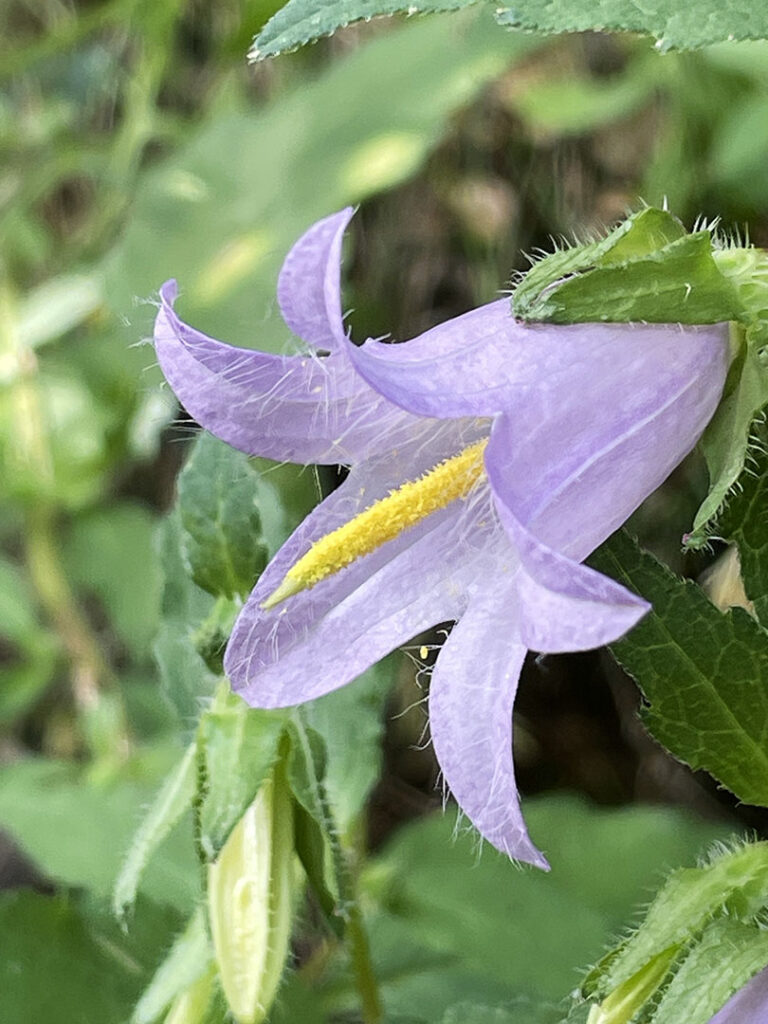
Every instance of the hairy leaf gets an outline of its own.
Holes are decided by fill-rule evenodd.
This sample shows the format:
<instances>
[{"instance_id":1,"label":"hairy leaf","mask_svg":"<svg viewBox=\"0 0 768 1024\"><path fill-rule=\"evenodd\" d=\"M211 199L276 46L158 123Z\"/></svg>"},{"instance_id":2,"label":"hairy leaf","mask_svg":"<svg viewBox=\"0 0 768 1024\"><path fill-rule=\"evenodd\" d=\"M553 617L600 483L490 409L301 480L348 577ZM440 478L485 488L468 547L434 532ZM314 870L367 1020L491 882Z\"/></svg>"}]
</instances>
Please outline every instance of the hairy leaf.
<instances>
[{"instance_id":1,"label":"hairy leaf","mask_svg":"<svg viewBox=\"0 0 768 1024\"><path fill-rule=\"evenodd\" d=\"M179 507L183 533L183 549L195 583L215 596L231 598L248 594L267 561L267 546L263 534L260 507L263 500L274 500L273 492L262 489L259 476L251 467L246 456L203 431L198 437L188 460L179 478Z\"/></svg>"},{"instance_id":2,"label":"hairy leaf","mask_svg":"<svg viewBox=\"0 0 768 1024\"><path fill-rule=\"evenodd\" d=\"M591 564L642 595L653 603L653 609L628 636L610 646L620 663L637 680L649 704L642 717L657 740L694 769L705 769L746 803L768 804L768 635L744 610L736 608L723 615L694 583L681 580L638 546L626 533L617 533L590 558Z\"/></svg>"},{"instance_id":3,"label":"hairy leaf","mask_svg":"<svg viewBox=\"0 0 768 1024\"><path fill-rule=\"evenodd\" d=\"M680 0L657 0L639 5L630 0L576 0L517 0L494 8L500 25L549 34L588 31L626 31L653 35L661 49L692 49L720 41L738 39L760 39L768 37L768 12L746 0L739 0L723 5L714 0L701 0L695 7ZM273 17L255 39L249 57L256 60L297 48L352 22L380 15L430 13L470 6L478 0L322 0L290 0Z\"/></svg>"}]
</instances>

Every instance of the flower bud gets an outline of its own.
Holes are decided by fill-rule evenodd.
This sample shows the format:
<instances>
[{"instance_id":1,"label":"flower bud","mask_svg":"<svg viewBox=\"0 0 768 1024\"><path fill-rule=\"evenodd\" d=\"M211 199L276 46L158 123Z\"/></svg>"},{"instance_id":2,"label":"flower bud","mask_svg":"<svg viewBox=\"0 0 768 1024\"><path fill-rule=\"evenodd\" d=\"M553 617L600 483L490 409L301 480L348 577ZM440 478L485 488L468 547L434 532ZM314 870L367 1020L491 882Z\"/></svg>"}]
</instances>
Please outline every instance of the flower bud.
<instances>
[{"instance_id":1,"label":"flower bud","mask_svg":"<svg viewBox=\"0 0 768 1024\"><path fill-rule=\"evenodd\" d=\"M614 989L599 1005L593 1006L588 1017L587 1024L629 1024L640 1010L654 994L666 976L669 968L679 951L679 946L673 946L658 954L631 977Z\"/></svg>"},{"instance_id":2,"label":"flower bud","mask_svg":"<svg viewBox=\"0 0 768 1024\"><path fill-rule=\"evenodd\" d=\"M211 931L221 984L231 1011L238 1024L260 1024L265 1018L275 997L287 956L291 930L293 902L293 815L291 797L282 762L279 762L231 833L217 859L208 869L208 907Z\"/></svg>"}]
</instances>

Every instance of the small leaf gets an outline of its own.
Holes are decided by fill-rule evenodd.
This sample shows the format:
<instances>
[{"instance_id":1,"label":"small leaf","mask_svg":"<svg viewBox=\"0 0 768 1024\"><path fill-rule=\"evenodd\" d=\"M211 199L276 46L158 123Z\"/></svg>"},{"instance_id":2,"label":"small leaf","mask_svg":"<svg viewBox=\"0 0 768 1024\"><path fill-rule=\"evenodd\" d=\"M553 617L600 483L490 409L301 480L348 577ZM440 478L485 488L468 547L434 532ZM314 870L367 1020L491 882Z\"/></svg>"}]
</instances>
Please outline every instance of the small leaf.
<instances>
[{"instance_id":1,"label":"small leaf","mask_svg":"<svg viewBox=\"0 0 768 1024\"><path fill-rule=\"evenodd\" d=\"M760 925L768 903L768 844L755 842L718 855L705 866L673 871L651 904L641 925L591 971L581 989L586 998L602 1000L600 1021L648 1020L663 1024L705 1024L727 999L768 961L768 935ZM637 984L649 971L661 988L660 994L642 994ZM622 1005L622 997L636 989L639 1002L632 1004L632 1014L611 1013ZM658 979L659 969L667 977Z\"/></svg>"},{"instance_id":2,"label":"small leaf","mask_svg":"<svg viewBox=\"0 0 768 1024\"><path fill-rule=\"evenodd\" d=\"M247 595L266 563L268 555L259 508L265 497L274 502L274 494L262 488L259 476L251 467L246 456L204 432L199 435L179 479L179 507L183 532L183 549L195 583L215 596L234 597Z\"/></svg>"},{"instance_id":3,"label":"small leaf","mask_svg":"<svg viewBox=\"0 0 768 1024\"><path fill-rule=\"evenodd\" d=\"M642 716L652 734L672 753L694 769L706 769L744 802L768 805L768 634L740 607L723 614L715 608L695 584L681 580L635 543L626 533L619 532L590 557L590 563L651 601L654 609L625 638L610 646L616 657L639 684L649 704Z\"/></svg>"},{"instance_id":4,"label":"small leaf","mask_svg":"<svg viewBox=\"0 0 768 1024\"><path fill-rule=\"evenodd\" d=\"M177 996L205 974L212 959L212 950L202 909L198 908L185 929L175 940L170 950L136 1005L131 1020L131 1024L152 1024Z\"/></svg>"},{"instance_id":5,"label":"small leaf","mask_svg":"<svg viewBox=\"0 0 768 1024\"><path fill-rule=\"evenodd\" d=\"M338 911L339 896L330 862L328 842L324 832L317 820L312 816L300 802L296 801L294 809L294 835L295 849L315 896L329 926L338 938L342 938L344 930L344 922Z\"/></svg>"},{"instance_id":6,"label":"small leaf","mask_svg":"<svg viewBox=\"0 0 768 1024\"><path fill-rule=\"evenodd\" d=\"M235 826L254 799L278 757L280 740L285 728L286 716L278 711L267 711L249 708L242 699L231 693L226 681L220 687L213 705L201 715L197 741L199 770L206 783L198 809L200 843L208 861L215 859Z\"/></svg>"},{"instance_id":7,"label":"small leaf","mask_svg":"<svg viewBox=\"0 0 768 1024\"><path fill-rule=\"evenodd\" d=\"M167 777L134 835L125 860L116 881L112 898L113 910L118 917L123 917L133 906L142 874L153 853L192 804L196 784L195 746L190 744L181 760Z\"/></svg>"}]
</instances>

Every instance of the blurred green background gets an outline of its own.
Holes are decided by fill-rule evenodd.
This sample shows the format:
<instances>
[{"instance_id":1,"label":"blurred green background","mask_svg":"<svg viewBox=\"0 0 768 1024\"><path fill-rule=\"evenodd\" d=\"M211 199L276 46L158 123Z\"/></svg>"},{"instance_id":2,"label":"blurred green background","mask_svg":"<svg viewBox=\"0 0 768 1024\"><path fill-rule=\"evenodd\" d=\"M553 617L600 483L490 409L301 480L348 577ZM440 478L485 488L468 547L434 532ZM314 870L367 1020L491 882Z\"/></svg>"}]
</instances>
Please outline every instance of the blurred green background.
<instances>
[{"instance_id":1,"label":"blurred green background","mask_svg":"<svg viewBox=\"0 0 768 1024\"><path fill-rule=\"evenodd\" d=\"M6 0L0 10L0 822L0 946L11 950L0 972L1 1020L123 1022L196 896L196 866L188 832L174 831L144 882L139 910L128 936L119 931L103 905L138 816L189 735L209 673L192 646L189 621L177 633L158 631L165 602L157 526L173 504L175 481L195 430L161 379L150 344L156 290L167 277L179 278L181 315L219 339L276 350L293 344L274 307L275 276L288 247L312 221L349 203L359 204L347 250L345 296L354 335L408 337L495 296L536 250L599 230L642 201L667 204L690 226L699 216L768 245L768 47L760 43L723 44L691 54L659 54L645 38L585 34L548 40L501 30L483 9L431 18L385 19L349 28L298 53L248 67L244 57L251 37L274 10L272 0ZM371 734L361 793L373 787L359 849L379 851L363 873L376 950L392 1017L437 1020L460 1000L559 999L666 865L690 860L701 842L763 821L663 754L636 722L637 692L604 652L529 662L515 720L519 777L525 794L567 790L607 806L673 804L685 811L593 810L569 796L529 801L532 819L555 864L572 865L550 879L519 874L487 852L476 868L472 842L450 842L455 816L423 818L441 804L432 752L423 742L421 673L407 656L392 669L393 688L370 701ZM318 960L317 926L305 909L295 944L296 965L274 1020L350 1019L348 983ZM692 458L635 518L642 539L678 568L698 575L706 560L679 554L679 540L703 494L704 470ZM334 481L334 474L280 470L267 475L294 523ZM568 873L596 849L625 889L613 902ZM502 878L517 893L502 914L494 898Z\"/></svg>"}]
</instances>

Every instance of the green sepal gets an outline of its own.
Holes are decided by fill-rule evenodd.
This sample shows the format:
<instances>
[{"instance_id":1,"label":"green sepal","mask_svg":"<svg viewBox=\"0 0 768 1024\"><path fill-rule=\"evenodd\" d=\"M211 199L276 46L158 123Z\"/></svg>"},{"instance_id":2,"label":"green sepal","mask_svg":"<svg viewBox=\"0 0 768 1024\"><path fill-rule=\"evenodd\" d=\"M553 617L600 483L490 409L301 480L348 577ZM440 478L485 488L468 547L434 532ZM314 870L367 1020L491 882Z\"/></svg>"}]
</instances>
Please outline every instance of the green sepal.
<instances>
[{"instance_id":1,"label":"green sepal","mask_svg":"<svg viewBox=\"0 0 768 1024\"><path fill-rule=\"evenodd\" d=\"M762 351L765 345L765 325L756 323L743 330L735 326L737 353L731 365L724 390L724 396L700 443L710 474L710 489L694 520L693 529L686 539L686 546L695 549L703 547L717 531L716 519L725 505L746 486L753 471L747 460L752 432L768 407L768 367Z\"/></svg>"},{"instance_id":2,"label":"green sepal","mask_svg":"<svg viewBox=\"0 0 768 1024\"><path fill-rule=\"evenodd\" d=\"M598 322L632 322L710 324L742 318L743 311L736 288L720 270L713 257L713 239L709 230L687 234L681 223L669 213L655 208L647 208L632 215L602 240L552 254L535 265L515 291L513 301L514 315L523 320L564 324Z\"/></svg>"},{"instance_id":3,"label":"green sepal","mask_svg":"<svg viewBox=\"0 0 768 1024\"><path fill-rule=\"evenodd\" d=\"M328 841L325 832L316 818L307 811L303 804L296 800L294 806L294 839L295 849L324 918L334 935L339 939L343 939L345 928L345 919L338 913L339 897L333 874Z\"/></svg>"},{"instance_id":4,"label":"green sepal","mask_svg":"<svg viewBox=\"0 0 768 1024\"><path fill-rule=\"evenodd\" d=\"M192 804L195 791L195 745L191 744L181 759L165 779L134 835L122 866L115 882L112 898L112 910L118 918L124 918L134 905L140 881L148 862L156 850Z\"/></svg>"},{"instance_id":5,"label":"green sepal","mask_svg":"<svg viewBox=\"0 0 768 1024\"><path fill-rule=\"evenodd\" d=\"M325 783L325 776L328 759L326 745L322 735L307 723L305 709L297 708L289 726L291 746L288 762L288 778L297 806L297 849L311 886L332 932L343 935L350 909L345 902L350 892L349 865L340 841L339 828L329 801Z\"/></svg>"},{"instance_id":6,"label":"green sepal","mask_svg":"<svg viewBox=\"0 0 768 1024\"><path fill-rule=\"evenodd\" d=\"M215 860L235 826L257 795L261 786L269 776L279 756L280 742L285 730L287 715L280 711L268 711L248 707L243 700L231 692L228 681L224 680L220 684L212 705L201 715L197 736L198 789L197 806L198 838L201 851L207 861Z\"/></svg>"},{"instance_id":7,"label":"green sepal","mask_svg":"<svg viewBox=\"0 0 768 1024\"><path fill-rule=\"evenodd\" d=\"M768 931L753 922L744 922L727 918L718 918L706 928L700 942L692 945L687 955L676 971L653 1014L653 1024L707 1024L732 995L768 964Z\"/></svg>"},{"instance_id":8,"label":"green sepal","mask_svg":"<svg viewBox=\"0 0 768 1024\"><path fill-rule=\"evenodd\" d=\"M646 1024L705 1024L743 984L768 963L768 933L760 926L768 903L768 843L754 843L721 853L704 866L673 871L651 904L641 925L590 972L580 990L583 997L601 1004L592 1007L589 1024L628 1024L632 1021L642 1021Z\"/></svg>"}]
</instances>

